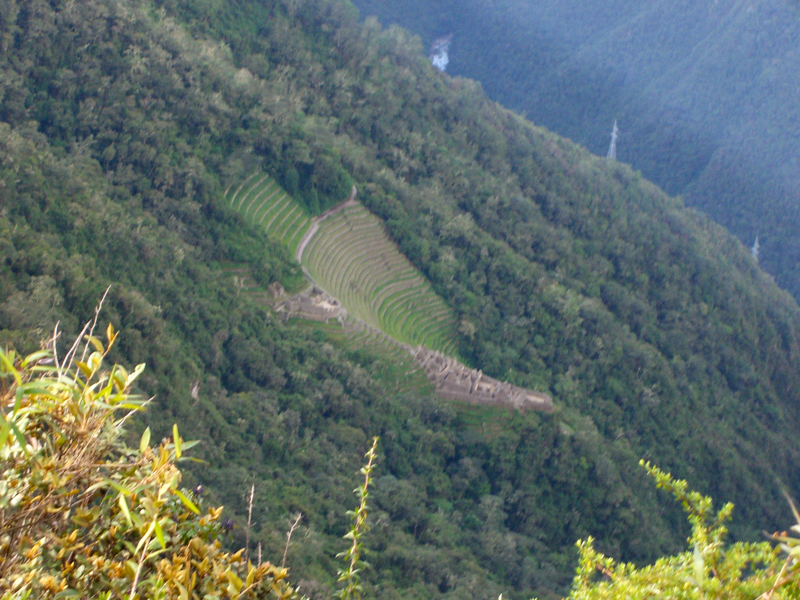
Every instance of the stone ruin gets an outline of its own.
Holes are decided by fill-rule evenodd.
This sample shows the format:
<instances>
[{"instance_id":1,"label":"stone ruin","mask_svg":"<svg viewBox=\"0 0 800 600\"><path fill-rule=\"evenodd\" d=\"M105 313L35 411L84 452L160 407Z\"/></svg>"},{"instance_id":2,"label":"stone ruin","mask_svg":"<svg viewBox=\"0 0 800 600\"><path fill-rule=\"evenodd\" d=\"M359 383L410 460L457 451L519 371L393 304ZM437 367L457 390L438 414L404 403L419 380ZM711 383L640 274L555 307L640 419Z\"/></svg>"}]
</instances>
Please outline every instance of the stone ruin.
<instances>
[{"instance_id":1,"label":"stone ruin","mask_svg":"<svg viewBox=\"0 0 800 600\"><path fill-rule=\"evenodd\" d=\"M486 376L479 370L471 369L449 356L421 345L415 348L402 343L363 322L365 327L385 340L399 345L412 355L423 370L439 396L445 399L464 402L477 405L486 405L512 408L518 410L532 410L552 412L554 403L549 395L529 390ZM333 318L342 323L347 314L339 301L317 286L313 285L300 293L280 301L275 306L275 310L285 319L295 316L318 322L327 322ZM282 290L270 290L274 297L279 296Z\"/></svg>"},{"instance_id":2,"label":"stone ruin","mask_svg":"<svg viewBox=\"0 0 800 600\"><path fill-rule=\"evenodd\" d=\"M277 281L270 284L267 289L269 294L271 295L273 299L279 299L285 296L285 288Z\"/></svg>"},{"instance_id":3,"label":"stone ruin","mask_svg":"<svg viewBox=\"0 0 800 600\"><path fill-rule=\"evenodd\" d=\"M309 320L327 323L331 319L337 320L345 315L345 311L338 300L316 286L312 286L304 291L277 304L274 309L287 317L298 316Z\"/></svg>"},{"instance_id":4,"label":"stone ruin","mask_svg":"<svg viewBox=\"0 0 800 600\"><path fill-rule=\"evenodd\" d=\"M484 375L482 371L468 368L456 360L441 353L419 345L412 353L441 397L473 404L502 406L522 410L535 410L549 412L553 411L553 401L547 394L531 391Z\"/></svg>"}]
</instances>

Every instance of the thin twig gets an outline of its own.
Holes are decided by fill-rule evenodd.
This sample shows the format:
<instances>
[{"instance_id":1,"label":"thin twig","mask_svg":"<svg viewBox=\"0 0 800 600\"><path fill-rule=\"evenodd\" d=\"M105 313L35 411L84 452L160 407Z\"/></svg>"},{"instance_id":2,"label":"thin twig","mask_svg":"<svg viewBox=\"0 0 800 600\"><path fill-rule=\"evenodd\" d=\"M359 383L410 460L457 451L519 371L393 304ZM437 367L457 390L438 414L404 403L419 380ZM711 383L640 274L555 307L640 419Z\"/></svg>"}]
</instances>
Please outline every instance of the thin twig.
<instances>
[{"instance_id":1,"label":"thin twig","mask_svg":"<svg viewBox=\"0 0 800 600\"><path fill-rule=\"evenodd\" d=\"M282 560L281 567L285 567L286 560L291 539L293 533L296 529L302 517L302 513L298 513L296 517L294 522L287 533L287 538ZM259 561L260 564L260 558Z\"/></svg>"},{"instance_id":2,"label":"thin twig","mask_svg":"<svg viewBox=\"0 0 800 600\"><path fill-rule=\"evenodd\" d=\"M58 358L57 341L59 336L58 329L60 322L61 321L57 321L55 325L54 330L52 341L52 345L54 361L57 373L60 373L60 367Z\"/></svg>"},{"instance_id":3,"label":"thin twig","mask_svg":"<svg viewBox=\"0 0 800 600\"><path fill-rule=\"evenodd\" d=\"M59 373L59 377L61 377L63 372L69 372L71 369L75 354L83 337L88 330L90 326L90 322L87 322L84 326L81 331L76 338L72 345L70 349L65 356L65 365L63 371Z\"/></svg>"},{"instance_id":4,"label":"thin twig","mask_svg":"<svg viewBox=\"0 0 800 600\"><path fill-rule=\"evenodd\" d=\"M128 412L114 425L119 429L124 425L125 421L136 413L144 410L155 398L155 396L150 398L139 407L132 409Z\"/></svg>"},{"instance_id":5,"label":"thin twig","mask_svg":"<svg viewBox=\"0 0 800 600\"><path fill-rule=\"evenodd\" d=\"M95 309L95 314L88 335L90 336L94 333L101 310L108 294L111 288L110 284L106 289L100 301ZM88 344L84 346L84 350L82 355L81 362L85 361L86 354L88 350Z\"/></svg>"},{"instance_id":6,"label":"thin twig","mask_svg":"<svg viewBox=\"0 0 800 600\"><path fill-rule=\"evenodd\" d=\"M246 531L245 558L245 564L247 564L249 552L250 531L251 527L252 519L252 512L254 496L254 484L252 484L249 497L248 510L248 517Z\"/></svg>"},{"instance_id":7,"label":"thin twig","mask_svg":"<svg viewBox=\"0 0 800 600\"><path fill-rule=\"evenodd\" d=\"M147 546L149 542L150 532L145 539L144 544L142 549L142 553L131 589L129 600L133 600L138 583L139 578L141 573L142 567L147 554Z\"/></svg>"},{"instance_id":8,"label":"thin twig","mask_svg":"<svg viewBox=\"0 0 800 600\"><path fill-rule=\"evenodd\" d=\"M791 555L785 561L772 587L769 592L761 595L757 600L770 600L777 589L787 582L782 580L782 578L785 571L791 562Z\"/></svg>"}]
</instances>

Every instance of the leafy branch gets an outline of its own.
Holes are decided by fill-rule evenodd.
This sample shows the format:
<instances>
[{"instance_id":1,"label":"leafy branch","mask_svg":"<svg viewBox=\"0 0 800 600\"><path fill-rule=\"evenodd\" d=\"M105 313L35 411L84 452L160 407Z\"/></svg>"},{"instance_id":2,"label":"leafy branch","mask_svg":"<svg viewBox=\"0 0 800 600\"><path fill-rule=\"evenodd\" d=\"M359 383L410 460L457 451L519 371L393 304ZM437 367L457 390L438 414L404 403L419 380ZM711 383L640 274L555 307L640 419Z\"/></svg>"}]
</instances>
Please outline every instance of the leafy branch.
<instances>
[{"instance_id":1,"label":"leafy branch","mask_svg":"<svg viewBox=\"0 0 800 600\"><path fill-rule=\"evenodd\" d=\"M359 505L356 510L346 512L353 522L350 531L343 537L352 541L350 548L346 551L337 555L337 558L343 558L348 565L347 569L340 569L338 581L346 583L339 595L340 600L360 599L362 590L359 573L369 564L361 559L362 549L362 538L368 529L367 519L369 488L377 452L378 437L374 437L370 450L366 454L367 464L358 471L364 476L364 483L354 490L354 494L359 498Z\"/></svg>"}]
</instances>

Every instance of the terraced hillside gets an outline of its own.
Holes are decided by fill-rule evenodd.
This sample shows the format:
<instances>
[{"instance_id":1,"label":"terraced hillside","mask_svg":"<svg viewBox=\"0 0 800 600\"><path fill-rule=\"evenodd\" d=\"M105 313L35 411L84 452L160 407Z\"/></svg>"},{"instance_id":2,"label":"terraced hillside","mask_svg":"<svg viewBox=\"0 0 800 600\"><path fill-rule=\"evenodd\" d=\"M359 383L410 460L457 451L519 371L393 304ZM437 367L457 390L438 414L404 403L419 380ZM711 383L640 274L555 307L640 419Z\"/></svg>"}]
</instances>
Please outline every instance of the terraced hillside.
<instances>
[{"instance_id":1,"label":"terraced hillside","mask_svg":"<svg viewBox=\"0 0 800 600\"><path fill-rule=\"evenodd\" d=\"M363 207L352 200L322 216L314 219L268 175L257 172L239 185L230 187L225 194L226 202L253 223L262 226L296 255L312 279L334 297L338 298L351 316L403 343L412 345L422 344L450 355L455 355L455 320L450 309L387 236L379 220ZM303 248L297 253L298 245L305 236Z\"/></svg>"},{"instance_id":2,"label":"terraced hillside","mask_svg":"<svg viewBox=\"0 0 800 600\"><path fill-rule=\"evenodd\" d=\"M238 186L232 186L225 192L225 199L231 207L253 223L264 227L268 234L276 238L294 253L298 243L311 224L311 218L305 210L268 175L261 173L255 173Z\"/></svg>"},{"instance_id":3,"label":"terraced hillside","mask_svg":"<svg viewBox=\"0 0 800 600\"><path fill-rule=\"evenodd\" d=\"M319 229L309 241L302 255L302 264L317 283L338 299L351 315L384 332L399 341L411 345L422 344L450 355L455 355L455 321L451 311L429 284L400 252L384 231L380 221L361 205L352 203L319 223Z\"/></svg>"}]
</instances>

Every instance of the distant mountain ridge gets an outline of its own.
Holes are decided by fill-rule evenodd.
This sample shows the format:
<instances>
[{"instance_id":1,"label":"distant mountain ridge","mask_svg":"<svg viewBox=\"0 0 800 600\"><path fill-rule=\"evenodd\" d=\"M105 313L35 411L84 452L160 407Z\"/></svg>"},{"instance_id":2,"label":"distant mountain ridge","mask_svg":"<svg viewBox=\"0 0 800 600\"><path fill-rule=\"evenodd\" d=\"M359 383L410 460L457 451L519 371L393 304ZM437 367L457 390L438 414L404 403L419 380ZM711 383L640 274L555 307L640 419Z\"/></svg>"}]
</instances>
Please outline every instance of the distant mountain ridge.
<instances>
[{"instance_id":1,"label":"distant mountain ridge","mask_svg":"<svg viewBox=\"0 0 800 600\"><path fill-rule=\"evenodd\" d=\"M374 0L355 0L364 17L376 13L384 24L397 22L429 40L444 32L455 32L448 72L478 79L491 97L604 156L613 122L620 120L619 161L628 162L670 193L683 195L689 205L698 207L731 230L748 248L758 234L762 244L761 264L783 287L800 296L800 277L795 266L800 260L800 175L800 110L795 102L800 84L800 58L796 46L800 35L800 13L796 4L780 0L725 0L706 2L652 0L599 2L501 0L452 0L433 4L413 1L400 4Z\"/></svg>"}]
</instances>

